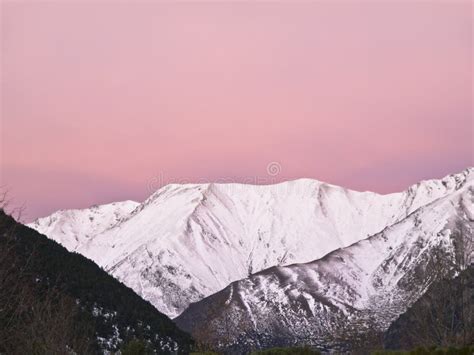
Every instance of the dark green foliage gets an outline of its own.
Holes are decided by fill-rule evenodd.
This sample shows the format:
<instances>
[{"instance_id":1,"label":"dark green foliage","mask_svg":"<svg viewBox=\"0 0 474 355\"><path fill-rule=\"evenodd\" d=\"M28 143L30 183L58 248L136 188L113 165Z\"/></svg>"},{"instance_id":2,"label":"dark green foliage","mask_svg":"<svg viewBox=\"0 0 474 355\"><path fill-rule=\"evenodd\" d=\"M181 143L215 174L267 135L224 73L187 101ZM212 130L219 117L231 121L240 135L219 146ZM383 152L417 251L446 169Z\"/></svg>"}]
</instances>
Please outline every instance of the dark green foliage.
<instances>
[{"instance_id":1,"label":"dark green foliage","mask_svg":"<svg viewBox=\"0 0 474 355\"><path fill-rule=\"evenodd\" d=\"M378 351L373 353L373 355L470 355L474 354L474 346L467 346L465 347L457 348L453 347L447 348L443 348L431 347L427 348L423 347L419 347L413 350L409 351Z\"/></svg>"},{"instance_id":2,"label":"dark green foliage","mask_svg":"<svg viewBox=\"0 0 474 355\"><path fill-rule=\"evenodd\" d=\"M316 355L320 354L320 352L307 347L294 347L292 348L272 348L270 349L253 352L252 351L252 355L307 355Z\"/></svg>"},{"instance_id":3,"label":"dark green foliage","mask_svg":"<svg viewBox=\"0 0 474 355\"><path fill-rule=\"evenodd\" d=\"M146 342L142 340L132 340L126 344L121 350L121 355L145 355L152 354L152 352Z\"/></svg>"},{"instance_id":4,"label":"dark green foliage","mask_svg":"<svg viewBox=\"0 0 474 355\"><path fill-rule=\"evenodd\" d=\"M14 288L33 296L35 302L43 298L49 302L67 302L70 308L66 313L73 314L74 318L72 322L77 334L87 337L88 333L83 330L88 327L92 329L92 352L98 352L102 349L117 351L122 344L137 339L145 339L149 344L149 349L158 350L163 337L168 337L177 342L180 352L187 353L192 343L191 337L176 327L168 317L159 312L149 303L142 299L130 289L109 275L90 260L78 254L69 252L58 244L35 231L16 222L0 209L0 289L7 290L0 299L0 306L14 302L15 295ZM16 277L9 277L2 281L1 270L6 276L15 273ZM3 321L0 325L1 330L5 330L7 326ZM0 353L2 353L2 342L6 340L0 340ZM50 298L52 292L58 296ZM103 341L101 345L101 338L112 342ZM116 338L117 329L120 339ZM54 304L48 304L55 310Z\"/></svg>"}]
</instances>

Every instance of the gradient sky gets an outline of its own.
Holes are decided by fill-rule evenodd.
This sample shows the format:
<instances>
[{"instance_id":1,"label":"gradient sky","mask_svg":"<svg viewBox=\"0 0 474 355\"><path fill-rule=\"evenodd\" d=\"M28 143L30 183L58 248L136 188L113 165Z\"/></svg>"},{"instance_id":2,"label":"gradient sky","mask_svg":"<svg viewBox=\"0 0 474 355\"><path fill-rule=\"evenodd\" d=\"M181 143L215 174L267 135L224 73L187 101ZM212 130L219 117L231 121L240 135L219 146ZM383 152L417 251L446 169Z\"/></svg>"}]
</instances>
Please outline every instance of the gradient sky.
<instances>
[{"instance_id":1,"label":"gradient sky","mask_svg":"<svg viewBox=\"0 0 474 355\"><path fill-rule=\"evenodd\" d=\"M270 182L305 176L360 190L371 190L384 193L400 190L422 179L447 175L473 165L473 64L472 3L468 1L362 1L190 3L87 1L49 2L3 1L1 7L1 80L1 184L8 188L15 204L26 203L26 221L56 210L126 199L142 200L154 189L167 182L218 181ZM268 163L279 163L282 171L273 178L267 174Z\"/></svg>"}]
</instances>

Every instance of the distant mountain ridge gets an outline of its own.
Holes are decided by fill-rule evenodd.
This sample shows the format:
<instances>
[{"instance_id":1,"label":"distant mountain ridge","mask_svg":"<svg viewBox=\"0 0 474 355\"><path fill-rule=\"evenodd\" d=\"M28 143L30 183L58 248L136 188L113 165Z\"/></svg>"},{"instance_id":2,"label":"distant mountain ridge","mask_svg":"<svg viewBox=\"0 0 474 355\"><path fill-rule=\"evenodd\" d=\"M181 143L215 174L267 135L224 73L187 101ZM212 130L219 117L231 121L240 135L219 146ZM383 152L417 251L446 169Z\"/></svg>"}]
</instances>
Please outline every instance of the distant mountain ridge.
<instances>
[{"instance_id":1,"label":"distant mountain ridge","mask_svg":"<svg viewBox=\"0 0 474 355\"><path fill-rule=\"evenodd\" d=\"M179 326L195 335L198 340L239 353L261 348L299 344L312 345L328 352L355 341L366 333L382 333L435 282L453 276L473 263L474 211L474 179L471 173L458 177L455 192L439 198L409 214L406 218L388 227L373 236L332 252L322 258L309 263L272 267L231 284L223 290L192 305L175 320Z\"/></svg>"},{"instance_id":2,"label":"distant mountain ridge","mask_svg":"<svg viewBox=\"0 0 474 355\"><path fill-rule=\"evenodd\" d=\"M70 251L74 251L81 246L82 243L112 227L128 216L135 208L139 206L139 202L129 201L124 201L101 205L96 205L86 209L60 210L45 218L37 219L34 223L30 223L29 226L41 232L42 234L55 236L54 240L59 243Z\"/></svg>"},{"instance_id":3,"label":"distant mountain ridge","mask_svg":"<svg viewBox=\"0 0 474 355\"><path fill-rule=\"evenodd\" d=\"M154 305L159 310L172 317L179 315L191 304L223 289L232 282L245 278L270 267L309 262L374 235L402 221L421 208L457 192L468 181L472 180L474 169L470 168L458 174L451 175L443 179L423 181L400 193L384 195L368 192L357 192L309 179L303 179L272 185L258 186L234 184L204 184L168 185L160 189L142 203L127 202L72 212L61 211L31 223L31 227L91 259Z\"/></svg>"}]
</instances>

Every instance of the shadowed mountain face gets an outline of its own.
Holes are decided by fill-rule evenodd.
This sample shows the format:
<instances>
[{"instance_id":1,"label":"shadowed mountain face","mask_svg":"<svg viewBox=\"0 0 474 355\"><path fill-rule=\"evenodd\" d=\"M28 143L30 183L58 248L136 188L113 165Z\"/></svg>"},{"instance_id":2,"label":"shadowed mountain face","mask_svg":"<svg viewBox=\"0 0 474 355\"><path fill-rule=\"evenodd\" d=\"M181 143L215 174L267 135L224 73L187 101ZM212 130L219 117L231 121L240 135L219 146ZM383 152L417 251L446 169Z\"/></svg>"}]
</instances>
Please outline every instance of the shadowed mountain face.
<instances>
[{"instance_id":1,"label":"shadowed mountain face","mask_svg":"<svg viewBox=\"0 0 474 355\"><path fill-rule=\"evenodd\" d=\"M394 320L422 296L431 284L446 277L451 277L472 262L472 245L474 226L474 181L471 177L459 181L454 191L421 207L398 222L371 237L335 251L314 262L284 266L273 267L231 284L221 291L192 305L176 319L179 326L193 334L198 341L218 347L239 351L276 346L288 346L296 343L313 345L324 350L343 348L365 334L378 334L386 330Z\"/></svg>"},{"instance_id":2,"label":"shadowed mountain face","mask_svg":"<svg viewBox=\"0 0 474 355\"><path fill-rule=\"evenodd\" d=\"M462 346L469 344L474 344L474 265L470 265L453 279L448 279L432 284L426 293L392 324L386 332L384 342L386 347L390 349L410 349L422 346L435 346L439 347Z\"/></svg>"},{"instance_id":3,"label":"shadowed mountain face","mask_svg":"<svg viewBox=\"0 0 474 355\"><path fill-rule=\"evenodd\" d=\"M177 316L191 304L221 290L231 283L271 267L310 262L336 250L377 234L404 220L417 210L439 199L456 194L460 186L473 177L474 169L469 169L461 173L438 180L424 181L401 193L382 195L369 192L356 192L314 180L304 179L268 186L229 184L169 185L162 188L141 204L128 201L84 210L62 211L33 222L30 226L67 247L91 259L154 305L157 309L171 317Z\"/></svg>"},{"instance_id":4,"label":"shadowed mountain face","mask_svg":"<svg viewBox=\"0 0 474 355\"><path fill-rule=\"evenodd\" d=\"M90 260L79 254L69 252L63 247L32 229L17 223L0 209L0 353L17 354L33 353L38 354L65 354L68 347L81 354L115 351L132 339L141 339L160 353L187 353L192 342L191 337L177 328L167 316L159 312L149 303L140 298L135 292L109 275Z\"/></svg>"}]
</instances>

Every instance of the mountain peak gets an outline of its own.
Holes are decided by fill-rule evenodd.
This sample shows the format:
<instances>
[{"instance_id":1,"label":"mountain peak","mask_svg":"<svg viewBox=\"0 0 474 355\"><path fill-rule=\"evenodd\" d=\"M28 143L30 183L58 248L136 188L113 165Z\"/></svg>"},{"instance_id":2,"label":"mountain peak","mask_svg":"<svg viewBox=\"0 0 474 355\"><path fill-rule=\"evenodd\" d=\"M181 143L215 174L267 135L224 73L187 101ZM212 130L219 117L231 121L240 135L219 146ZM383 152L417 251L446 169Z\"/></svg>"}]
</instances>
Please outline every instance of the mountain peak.
<instances>
[{"instance_id":1,"label":"mountain peak","mask_svg":"<svg viewBox=\"0 0 474 355\"><path fill-rule=\"evenodd\" d=\"M325 351L334 350L341 344L348 343L351 336L350 329L357 329L357 337L373 331L384 331L396 318L421 297L430 284L447 276L453 276L472 261L472 229L474 225L474 181L470 180L454 192L434 200L380 232L344 248L340 248L314 261L270 268L233 283L211 296L191 305L175 321L185 330L204 337L197 341L205 341L223 350L244 353L251 349L278 346L288 346L299 343L323 348Z\"/></svg>"},{"instance_id":2,"label":"mountain peak","mask_svg":"<svg viewBox=\"0 0 474 355\"><path fill-rule=\"evenodd\" d=\"M408 217L413 212L430 203L453 193L472 176L472 168L439 180L428 180L412 186L405 192L382 195L369 192L359 192L307 178L266 185L254 185L229 183L183 184L170 184L162 187L141 204L131 203L101 206L78 213L61 213L61 218L56 218L54 214L31 225L51 238L93 260L172 318L181 313L191 302L195 302L223 288L230 283L270 267L309 262L340 248L344 248L378 233ZM101 209L112 212L99 218Z\"/></svg>"}]
</instances>

